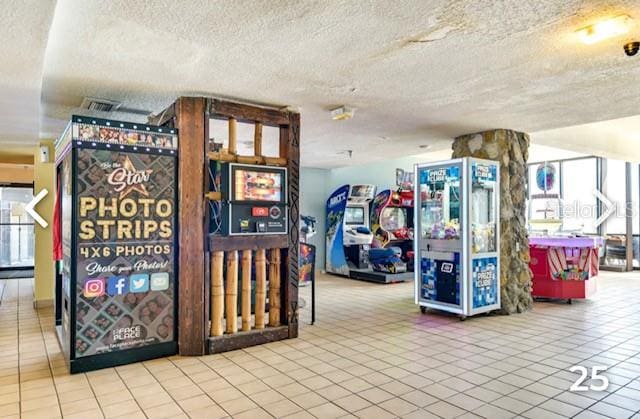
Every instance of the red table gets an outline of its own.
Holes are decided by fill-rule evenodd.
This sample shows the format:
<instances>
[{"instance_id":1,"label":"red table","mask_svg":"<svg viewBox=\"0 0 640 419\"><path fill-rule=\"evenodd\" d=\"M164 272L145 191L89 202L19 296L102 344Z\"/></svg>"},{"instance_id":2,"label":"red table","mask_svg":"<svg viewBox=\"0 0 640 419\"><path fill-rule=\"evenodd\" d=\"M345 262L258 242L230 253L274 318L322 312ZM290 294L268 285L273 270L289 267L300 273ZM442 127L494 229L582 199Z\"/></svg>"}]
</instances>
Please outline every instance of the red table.
<instances>
[{"instance_id":1,"label":"red table","mask_svg":"<svg viewBox=\"0 0 640 419\"><path fill-rule=\"evenodd\" d=\"M599 249L603 244L603 239L599 237L530 237L529 242L531 259L529 264L533 274L533 284L532 297L539 297L565 299L570 300L577 298L584 299L594 295L597 290L597 276L599 272Z\"/></svg>"}]
</instances>

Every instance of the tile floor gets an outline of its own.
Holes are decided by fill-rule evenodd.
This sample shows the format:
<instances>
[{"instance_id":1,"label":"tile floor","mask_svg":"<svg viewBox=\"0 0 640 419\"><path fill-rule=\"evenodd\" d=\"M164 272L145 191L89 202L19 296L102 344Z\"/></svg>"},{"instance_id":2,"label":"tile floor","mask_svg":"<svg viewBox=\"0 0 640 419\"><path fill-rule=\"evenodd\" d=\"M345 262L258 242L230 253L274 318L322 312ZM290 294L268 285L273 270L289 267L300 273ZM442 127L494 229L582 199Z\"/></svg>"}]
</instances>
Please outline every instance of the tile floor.
<instances>
[{"instance_id":1,"label":"tile floor","mask_svg":"<svg viewBox=\"0 0 640 419\"><path fill-rule=\"evenodd\" d=\"M302 326L300 338L224 354L194 358L175 357L71 376L67 374L53 329L52 310L33 310L31 280L8 280L0 308L0 417L47 418L141 417L242 418L282 417L295 418L331 418L344 417L385 418L480 417L491 418L640 417L640 274L602 274L598 296L569 305L561 303L536 303L534 312L511 316L482 316L462 322L447 315L431 314L421 315L413 303L411 283L384 286L319 275L318 279L318 323L314 326ZM578 376L568 370L573 365L607 365L608 391L575 393L567 391ZM309 288L300 291L308 302Z\"/></svg>"}]
</instances>

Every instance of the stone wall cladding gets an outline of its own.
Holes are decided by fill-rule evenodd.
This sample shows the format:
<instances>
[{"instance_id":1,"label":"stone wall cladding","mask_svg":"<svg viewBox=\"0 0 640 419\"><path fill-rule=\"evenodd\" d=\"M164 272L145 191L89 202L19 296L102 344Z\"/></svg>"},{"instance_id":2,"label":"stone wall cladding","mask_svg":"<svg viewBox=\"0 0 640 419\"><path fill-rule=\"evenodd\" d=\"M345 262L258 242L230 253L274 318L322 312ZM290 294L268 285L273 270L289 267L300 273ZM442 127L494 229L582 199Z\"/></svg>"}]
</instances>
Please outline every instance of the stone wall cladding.
<instances>
[{"instance_id":1,"label":"stone wall cladding","mask_svg":"<svg viewBox=\"0 0 640 419\"><path fill-rule=\"evenodd\" d=\"M533 301L531 295L531 272L528 264L530 259L526 221L526 185L528 150L530 142L528 134L504 129L495 130L461 136L456 138L452 146L452 158L471 157L500 161L500 208L501 226L500 230L501 262L501 304L503 312L507 314L524 312L532 308Z\"/></svg>"}]
</instances>

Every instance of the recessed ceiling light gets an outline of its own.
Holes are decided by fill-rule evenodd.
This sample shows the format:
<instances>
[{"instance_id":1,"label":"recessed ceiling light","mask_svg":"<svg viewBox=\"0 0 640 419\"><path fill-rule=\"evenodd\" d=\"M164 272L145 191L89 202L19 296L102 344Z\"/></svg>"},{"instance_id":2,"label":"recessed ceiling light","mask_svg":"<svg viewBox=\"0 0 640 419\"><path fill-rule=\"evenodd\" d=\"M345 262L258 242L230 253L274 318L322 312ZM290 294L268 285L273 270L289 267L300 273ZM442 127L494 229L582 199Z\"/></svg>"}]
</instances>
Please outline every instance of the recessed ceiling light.
<instances>
[{"instance_id":1,"label":"recessed ceiling light","mask_svg":"<svg viewBox=\"0 0 640 419\"><path fill-rule=\"evenodd\" d=\"M604 40L610 38L624 34L628 32L631 25L632 19L627 15L621 15L613 18L601 21L577 30L576 32L580 39L585 44L590 45Z\"/></svg>"}]
</instances>

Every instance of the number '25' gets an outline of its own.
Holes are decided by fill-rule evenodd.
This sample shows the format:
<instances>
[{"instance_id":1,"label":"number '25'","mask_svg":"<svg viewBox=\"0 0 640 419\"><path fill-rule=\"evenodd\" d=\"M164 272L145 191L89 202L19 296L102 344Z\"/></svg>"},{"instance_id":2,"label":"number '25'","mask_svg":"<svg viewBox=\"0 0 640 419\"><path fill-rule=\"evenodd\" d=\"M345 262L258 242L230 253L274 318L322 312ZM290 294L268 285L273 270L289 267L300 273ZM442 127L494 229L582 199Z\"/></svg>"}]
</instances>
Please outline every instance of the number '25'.
<instances>
[{"instance_id":1,"label":"number '25'","mask_svg":"<svg viewBox=\"0 0 640 419\"><path fill-rule=\"evenodd\" d=\"M598 373L606 371L607 367L603 366L593 366L591 372L591 384L588 386L582 384L588 377L588 369L583 366L572 366L570 369L571 372L580 372L580 376L576 382L570 387L570 392L583 392L591 390L596 391L603 391L607 389L609 385L609 381L607 377ZM594 381L599 381L601 385L594 385Z\"/></svg>"}]
</instances>

